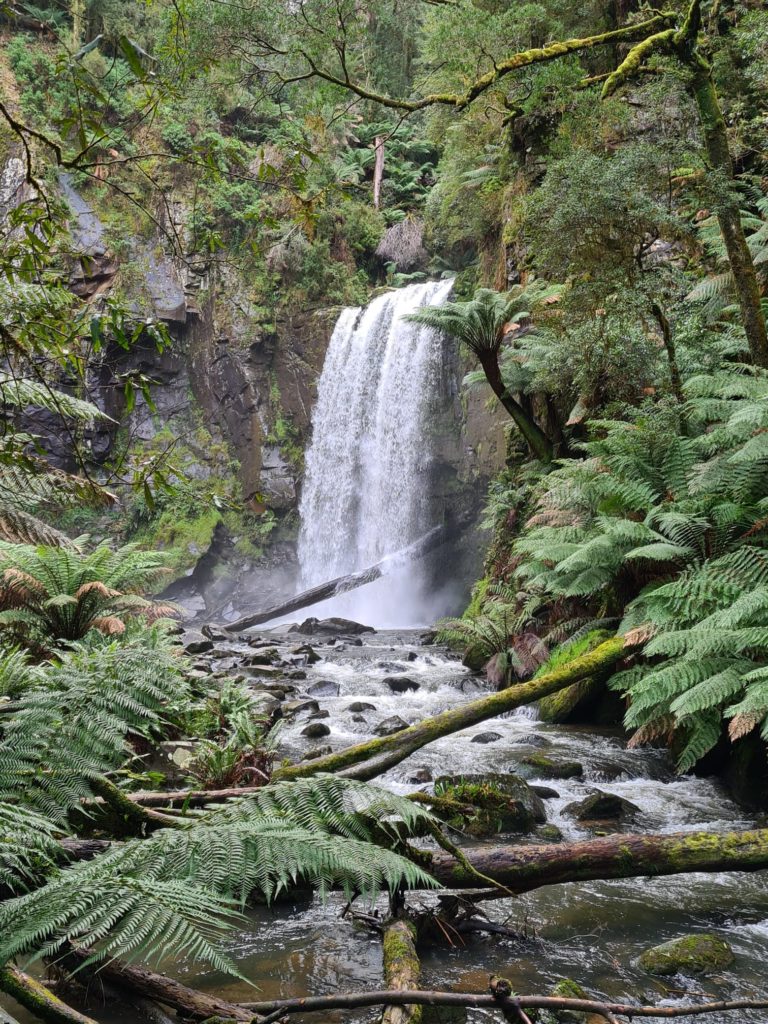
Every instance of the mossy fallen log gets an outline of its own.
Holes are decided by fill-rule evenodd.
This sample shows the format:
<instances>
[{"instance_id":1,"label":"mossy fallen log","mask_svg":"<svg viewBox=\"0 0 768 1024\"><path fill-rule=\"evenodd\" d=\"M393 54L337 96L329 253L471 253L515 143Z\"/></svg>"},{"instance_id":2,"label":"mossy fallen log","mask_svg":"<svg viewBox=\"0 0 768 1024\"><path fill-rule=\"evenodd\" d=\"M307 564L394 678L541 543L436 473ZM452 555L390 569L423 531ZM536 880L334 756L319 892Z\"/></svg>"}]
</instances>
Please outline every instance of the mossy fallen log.
<instances>
[{"instance_id":1,"label":"mossy fallen log","mask_svg":"<svg viewBox=\"0 0 768 1024\"><path fill-rule=\"evenodd\" d=\"M614 637L601 644L593 650L537 678L485 696L420 722L390 736L372 740L308 762L279 769L274 774L275 779L292 779L324 772L341 773L348 777L365 780L374 778L433 741L538 700L610 667L621 658L626 646L625 637Z\"/></svg>"},{"instance_id":2,"label":"mossy fallen log","mask_svg":"<svg viewBox=\"0 0 768 1024\"><path fill-rule=\"evenodd\" d=\"M474 869L504 886L499 896L530 891L546 885L568 882L617 879L641 876L655 877L694 872L713 872L726 871L749 872L768 869L768 829L741 832L715 833L707 832L660 834L620 834L568 844L465 848L463 852ZM477 888L477 878L447 853L434 853L428 870L445 888Z\"/></svg>"},{"instance_id":3,"label":"mossy fallen log","mask_svg":"<svg viewBox=\"0 0 768 1024\"><path fill-rule=\"evenodd\" d=\"M412 990L418 988L420 979L420 963L416 949L416 925L405 917L392 918L385 926L383 938L383 967L385 986L392 990ZM382 1024L421 1024L422 1010L421 1005L385 1005L382 1015Z\"/></svg>"}]
</instances>

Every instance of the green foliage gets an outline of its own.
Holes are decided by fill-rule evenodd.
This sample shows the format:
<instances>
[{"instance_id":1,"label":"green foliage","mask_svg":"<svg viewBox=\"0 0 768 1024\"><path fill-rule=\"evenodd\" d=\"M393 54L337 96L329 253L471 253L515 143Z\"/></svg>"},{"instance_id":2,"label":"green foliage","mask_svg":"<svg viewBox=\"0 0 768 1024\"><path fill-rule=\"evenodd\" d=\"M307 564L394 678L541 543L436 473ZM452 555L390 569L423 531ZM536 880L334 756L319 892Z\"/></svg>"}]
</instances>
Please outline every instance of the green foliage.
<instances>
[{"instance_id":1,"label":"green foliage","mask_svg":"<svg viewBox=\"0 0 768 1024\"><path fill-rule=\"evenodd\" d=\"M763 433L767 424L768 379L762 372L732 369L688 381L687 434L682 433L674 411L657 408L627 422L593 422L594 439L585 445L586 460L566 463L544 479L538 504L514 550L521 560L516 575L531 591L558 602L562 619L586 603L596 616L624 616L619 630L639 629L648 639L641 664L614 678L612 685L626 692L631 702L626 720L640 742L678 731L679 769L690 769L720 738L723 718L730 720L733 739L760 725L768 737L768 692L763 684L768 653L765 550L767 465Z\"/></svg>"},{"instance_id":2,"label":"green foliage","mask_svg":"<svg viewBox=\"0 0 768 1024\"><path fill-rule=\"evenodd\" d=\"M124 633L128 617L139 616L147 620L169 614L172 609L143 598L139 592L155 584L167 571L163 557L159 553L139 551L133 544L114 551L103 545L88 555L66 548L20 545L0 543L0 632L11 642L17 642L42 655L66 642L80 640L93 630L109 635Z\"/></svg>"},{"instance_id":3,"label":"green foliage","mask_svg":"<svg viewBox=\"0 0 768 1024\"><path fill-rule=\"evenodd\" d=\"M129 842L90 861L54 873L49 882L32 893L0 904L0 962L21 953L47 955L71 940L89 947L98 946L98 958L113 956L150 958L183 954L236 974L223 949L223 927L233 922L235 908L257 891L271 900L285 887L304 881L324 892L340 884L350 897L358 892L371 900L381 888L393 890L402 884L424 888L434 884L428 875L403 856L376 844L383 834L392 842L417 829L430 816L409 800L365 784L322 776L265 787L256 795L208 811L178 828L160 829L144 840Z\"/></svg>"},{"instance_id":4,"label":"green foliage","mask_svg":"<svg viewBox=\"0 0 768 1024\"><path fill-rule=\"evenodd\" d=\"M0 800L19 802L63 826L83 797L90 794L93 780L121 767L133 756L132 739L158 737L167 728L170 717L186 709L191 695L168 641L156 630L144 631L119 643L104 640L89 647L82 643L61 654L56 664L48 666L27 666L22 680L18 665L10 701L0 709ZM9 670L6 655L3 674Z\"/></svg>"}]
</instances>

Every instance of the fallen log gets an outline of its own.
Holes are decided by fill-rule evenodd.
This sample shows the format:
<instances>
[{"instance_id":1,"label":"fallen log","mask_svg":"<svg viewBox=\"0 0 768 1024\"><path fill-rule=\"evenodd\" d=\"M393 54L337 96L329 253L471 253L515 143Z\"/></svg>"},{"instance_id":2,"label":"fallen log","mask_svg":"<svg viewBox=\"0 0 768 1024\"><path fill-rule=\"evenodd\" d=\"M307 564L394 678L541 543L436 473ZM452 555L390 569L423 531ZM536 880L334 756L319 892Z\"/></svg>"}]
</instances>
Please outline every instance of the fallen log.
<instances>
[{"instance_id":1,"label":"fallen log","mask_svg":"<svg viewBox=\"0 0 768 1024\"><path fill-rule=\"evenodd\" d=\"M264 611L251 614L224 625L220 628L235 632L253 627L340 595L375 581L405 562L418 560L445 542L450 534L457 530L457 524L436 526L421 538L409 546L360 571L339 577L304 591L285 602Z\"/></svg>"},{"instance_id":2,"label":"fallen log","mask_svg":"<svg viewBox=\"0 0 768 1024\"><path fill-rule=\"evenodd\" d=\"M480 698L422 721L390 736L372 740L308 762L279 769L274 772L274 779L289 779L303 777L322 772L338 772L346 777L368 780L396 765L416 751L435 740L533 702L567 687L584 678L606 669L620 659L628 645L625 637L615 637L601 644L593 650L539 677Z\"/></svg>"},{"instance_id":3,"label":"fallen log","mask_svg":"<svg viewBox=\"0 0 768 1024\"><path fill-rule=\"evenodd\" d=\"M768 1009L768 999L742 999L676 1006L654 1006L561 997L516 995L505 997L484 993L447 992L422 990L375 990L373 991L247 1003L243 1005L256 1012L270 1014L262 1020L265 1024L281 1015L347 1009L354 1009L388 1004L397 1005L448 1006L474 1008L562 1010L596 1014L604 1017L617 1014L631 1019L635 1017L675 1018L750 1009Z\"/></svg>"},{"instance_id":4,"label":"fallen log","mask_svg":"<svg viewBox=\"0 0 768 1024\"><path fill-rule=\"evenodd\" d=\"M70 947L58 963L73 973L77 971L76 978L86 980L97 979L117 988L178 1010L186 1017L196 1020L205 1020L211 1018L222 1018L227 1020L252 1022L256 1020L255 1012L249 1008L189 987L177 981L144 968L115 959L99 961L88 966L83 966L94 953L89 949ZM86 1024L94 1024L89 1019Z\"/></svg>"},{"instance_id":5,"label":"fallen log","mask_svg":"<svg viewBox=\"0 0 768 1024\"><path fill-rule=\"evenodd\" d=\"M385 986L391 990L409 990L417 988L420 980L420 963L416 949L416 925L405 917L392 918L385 926L383 938L383 969ZM420 1024L422 1016L421 1005L388 1004L384 1006L381 1020L382 1024Z\"/></svg>"},{"instance_id":6,"label":"fallen log","mask_svg":"<svg viewBox=\"0 0 768 1024\"><path fill-rule=\"evenodd\" d=\"M463 852L475 870L499 883L504 889L495 895L501 897L528 892L547 885L578 881L618 879L640 876L665 876L684 873L729 871L750 872L768 869L768 829L741 832L715 833L707 832L660 834L620 834L567 844L464 848ZM477 888L477 878L448 854L436 851L427 870L446 888Z\"/></svg>"},{"instance_id":7,"label":"fallen log","mask_svg":"<svg viewBox=\"0 0 768 1024\"><path fill-rule=\"evenodd\" d=\"M40 982L10 964L6 964L0 971L0 990L9 995L38 1018L50 1024L98 1024L95 1020L70 1007L51 992Z\"/></svg>"}]
</instances>

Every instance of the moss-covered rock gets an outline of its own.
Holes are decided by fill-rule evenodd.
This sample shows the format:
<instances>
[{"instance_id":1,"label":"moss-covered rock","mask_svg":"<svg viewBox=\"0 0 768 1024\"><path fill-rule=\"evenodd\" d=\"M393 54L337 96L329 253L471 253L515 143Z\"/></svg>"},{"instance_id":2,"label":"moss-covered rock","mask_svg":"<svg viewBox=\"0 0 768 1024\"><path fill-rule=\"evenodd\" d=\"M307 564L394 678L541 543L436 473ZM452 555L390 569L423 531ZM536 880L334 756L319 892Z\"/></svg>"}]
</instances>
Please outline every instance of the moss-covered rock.
<instances>
[{"instance_id":1,"label":"moss-covered rock","mask_svg":"<svg viewBox=\"0 0 768 1024\"><path fill-rule=\"evenodd\" d=\"M546 814L543 803L524 780L513 774L490 774L486 775L440 776L435 783L435 793L443 798L473 809L470 813L457 813L448 819L448 823L476 837L490 836L503 832L528 832L537 824L546 822Z\"/></svg>"},{"instance_id":2,"label":"moss-covered rock","mask_svg":"<svg viewBox=\"0 0 768 1024\"><path fill-rule=\"evenodd\" d=\"M540 718L545 722L553 724L565 723L569 721L579 705L592 697L601 684L593 678L587 678L549 696L541 699L539 703Z\"/></svg>"},{"instance_id":3,"label":"moss-covered rock","mask_svg":"<svg viewBox=\"0 0 768 1024\"><path fill-rule=\"evenodd\" d=\"M544 1010L537 1016L537 1024L586 1024L589 1018L586 1013L567 1010ZM589 994L576 982L568 978L562 978L552 987L548 994L552 997L556 997L572 999L590 999Z\"/></svg>"},{"instance_id":4,"label":"moss-covered rock","mask_svg":"<svg viewBox=\"0 0 768 1024\"><path fill-rule=\"evenodd\" d=\"M679 973L692 973L700 975L714 973L731 965L735 959L734 953L728 943L714 934L704 933L674 939L647 950L639 957L639 966L648 973L663 976Z\"/></svg>"},{"instance_id":5,"label":"moss-covered rock","mask_svg":"<svg viewBox=\"0 0 768 1024\"><path fill-rule=\"evenodd\" d=\"M579 762L567 760L563 761L558 761L541 754L530 754L521 759L520 765L526 774L548 779L559 779L580 778L583 774L583 767Z\"/></svg>"}]
</instances>

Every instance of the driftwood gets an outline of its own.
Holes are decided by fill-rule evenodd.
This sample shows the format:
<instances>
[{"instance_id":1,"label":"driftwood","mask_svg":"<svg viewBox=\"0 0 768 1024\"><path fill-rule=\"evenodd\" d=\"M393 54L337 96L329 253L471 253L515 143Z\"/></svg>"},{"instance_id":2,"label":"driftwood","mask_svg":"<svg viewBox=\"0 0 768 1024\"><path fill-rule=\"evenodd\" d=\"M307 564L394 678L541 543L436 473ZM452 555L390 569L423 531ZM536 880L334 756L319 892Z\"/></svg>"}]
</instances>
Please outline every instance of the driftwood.
<instances>
[{"instance_id":1,"label":"driftwood","mask_svg":"<svg viewBox=\"0 0 768 1024\"><path fill-rule=\"evenodd\" d=\"M377 563L358 572L339 577L302 592L282 604L260 612L245 616L235 621L224 624L221 628L235 632L253 627L351 591L374 581L386 575L405 561L412 561L421 558L444 543L450 533L454 533L461 525L455 523L450 526L437 526L411 545L394 554L387 556Z\"/></svg>"},{"instance_id":2,"label":"driftwood","mask_svg":"<svg viewBox=\"0 0 768 1024\"><path fill-rule=\"evenodd\" d=\"M624 637L615 637L603 643L593 650L542 676L483 697L419 722L391 736L375 739L311 761L275 770L274 779L289 779L308 776L321 772L338 772L347 777L365 780L374 778L433 741L540 699L611 666L623 656L627 642Z\"/></svg>"}]
</instances>

